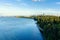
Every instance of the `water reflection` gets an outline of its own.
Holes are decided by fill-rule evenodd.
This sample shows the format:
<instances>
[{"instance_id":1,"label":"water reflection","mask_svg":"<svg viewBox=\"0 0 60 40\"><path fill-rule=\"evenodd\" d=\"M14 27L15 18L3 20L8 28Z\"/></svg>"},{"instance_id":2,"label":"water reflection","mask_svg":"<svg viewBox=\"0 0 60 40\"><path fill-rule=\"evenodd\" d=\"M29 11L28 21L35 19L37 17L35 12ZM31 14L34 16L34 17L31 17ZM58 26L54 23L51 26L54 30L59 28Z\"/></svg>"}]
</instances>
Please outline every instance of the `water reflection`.
<instances>
[{"instance_id":1,"label":"water reflection","mask_svg":"<svg viewBox=\"0 0 60 40\"><path fill-rule=\"evenodd\" d=\"M41 34L38 29L36 25L34 20L32 19L20 18L0 18L0 40L42 40L42 38Z\"/></svg>"}]
</instances>

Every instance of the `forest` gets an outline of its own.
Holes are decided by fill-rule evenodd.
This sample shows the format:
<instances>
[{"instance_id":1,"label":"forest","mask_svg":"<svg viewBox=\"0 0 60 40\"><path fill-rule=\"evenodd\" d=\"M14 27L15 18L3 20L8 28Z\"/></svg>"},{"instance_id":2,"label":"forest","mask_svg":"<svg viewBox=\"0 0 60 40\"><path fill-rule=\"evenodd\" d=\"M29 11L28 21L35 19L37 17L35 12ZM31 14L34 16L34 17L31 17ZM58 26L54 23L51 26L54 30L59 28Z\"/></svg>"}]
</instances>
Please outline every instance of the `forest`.
<instances>
[{"instance_id":1,"label":"forest","mask_svg":"<svg viewBox=\"0 0 60 40\"><path fill-rule=\"evenodd\" d=\"M60 40L60 16L34 16L34 20L38 21L37 22L38 27L42 28L43 30L44 31L40 30L41 31L42 31L44 38L44 40Z\"/></svg>"},{"instance_id":2,"label":"forest","mask_svg":"<svg viewBox=\"0 0 60 40\"><path fill-rule=\"evenodd\" d=\"M35 20L36 21L38 22L36 23L39 29L42 33L42 34L44 38L44 40L60 40L60 16L56 16L44 15L38 15L36 16L31 16L27 17L23 16L19 17L21 16L16 16L19 18L23 18L21 17L26 18L31 18ZM43 30L41 30L41 29L42 29Z\"/></svg>"}]
</instances>

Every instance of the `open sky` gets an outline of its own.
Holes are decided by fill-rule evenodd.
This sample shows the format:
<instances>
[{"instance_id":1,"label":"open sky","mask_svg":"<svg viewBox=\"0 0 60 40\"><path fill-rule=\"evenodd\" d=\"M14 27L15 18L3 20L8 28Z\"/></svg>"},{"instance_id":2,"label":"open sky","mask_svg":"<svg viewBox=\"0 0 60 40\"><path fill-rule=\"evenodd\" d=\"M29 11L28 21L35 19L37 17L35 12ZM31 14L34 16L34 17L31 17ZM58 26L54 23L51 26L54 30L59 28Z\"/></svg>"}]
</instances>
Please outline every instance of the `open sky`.
<instances>
[{"instance_id":1,"label":"open sky","mask_svg":"<svg viewBox=\"0 0 60 40\"><path fill-rule=\"evenodd\" d=\"M60 0L0 0L0 16L14 16L19 15L23 16L36 15L44 14L45 15L56 15L60 16Z\"/></svg>"}]
</instances>

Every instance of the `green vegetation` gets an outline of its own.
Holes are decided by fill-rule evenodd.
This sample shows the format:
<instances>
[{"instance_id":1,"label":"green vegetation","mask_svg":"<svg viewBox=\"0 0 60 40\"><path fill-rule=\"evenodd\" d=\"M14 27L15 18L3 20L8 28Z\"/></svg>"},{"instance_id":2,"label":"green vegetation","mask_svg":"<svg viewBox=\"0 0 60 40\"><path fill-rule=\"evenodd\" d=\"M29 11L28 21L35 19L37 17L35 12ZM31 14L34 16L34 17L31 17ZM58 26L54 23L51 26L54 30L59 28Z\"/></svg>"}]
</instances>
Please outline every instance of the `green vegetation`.
<instances>
[{"instance_id":1,"label":"green vegetation","mask_svg":"<svg viewBox=\"0 0 60 40\"><path fill-rule=\"evenodd\" d=\"M60 40L60 16L44 16L40 15L42 16L38 15L40 16L31 16L27 17L23 16L17 16L15 17L22 18L34 18L35 21L36 19L38 27L42 33L44 37L44 40ZM42 29L43 29L43 30L42 31Z\"/></svg>"},{"instance_id":2,"label":"green vegetation","mask_svg":"<svg viewBox=\"0 0 60 40\"><path fill-rule=\"evenodd\" d=\"M60 17L56 16L36 16L33 18L37 21L37 25L41 28L43 29L43 33L44 37L45 40L60 40ZM41 31L41 30L40 29L40 31Z\"/></svg>"},{"instance_id":3,"label":"green vegetation","mask_svg":"<svg viewBox=\"0 0 60 40\"><path fill-rule=\"evenodd\" d=\"M32 18L32 16L14 16L17 18Z\"/></svg>"}]
</instances>

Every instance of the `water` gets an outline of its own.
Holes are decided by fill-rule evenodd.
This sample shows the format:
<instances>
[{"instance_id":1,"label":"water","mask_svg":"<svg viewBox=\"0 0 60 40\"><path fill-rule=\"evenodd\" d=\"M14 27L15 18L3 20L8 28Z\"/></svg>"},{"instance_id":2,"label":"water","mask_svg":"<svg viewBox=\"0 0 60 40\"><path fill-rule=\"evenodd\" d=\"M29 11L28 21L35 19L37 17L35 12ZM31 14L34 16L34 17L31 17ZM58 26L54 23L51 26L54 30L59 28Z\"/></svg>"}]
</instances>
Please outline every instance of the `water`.
<instances>
[{"instance_id":1,"label":"water","mask_svg":"<svg viewBox=\"0 0 60 40\"><path fill-rule=\"evenodd\" d=\"M40 31L39 33L39 31L36 24L34 23L36 23L33 19L21 18L15 18L9 17L11 18L6 17L5 19L4 17L2 18L1 16L0 21L0 40L43 40L41 33Z\"/></svg>"}]
</instances>

